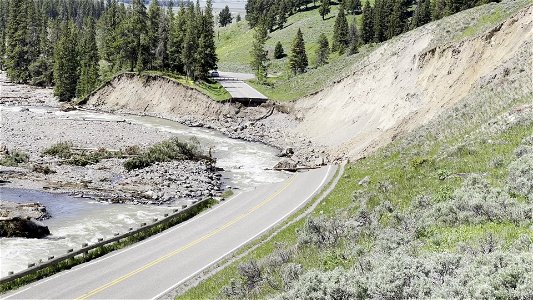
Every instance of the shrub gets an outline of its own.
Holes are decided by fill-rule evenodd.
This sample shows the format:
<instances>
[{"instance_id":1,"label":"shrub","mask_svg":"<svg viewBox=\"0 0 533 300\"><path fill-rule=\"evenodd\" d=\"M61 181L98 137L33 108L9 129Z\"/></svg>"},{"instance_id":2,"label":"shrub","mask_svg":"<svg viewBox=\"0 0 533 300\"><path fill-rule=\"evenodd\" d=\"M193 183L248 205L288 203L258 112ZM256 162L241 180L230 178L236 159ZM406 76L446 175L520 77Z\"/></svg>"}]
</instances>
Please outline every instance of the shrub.
<instances>
[{"instance_id":1,"label":"shrub","mask_svg":"<svg viewBox=\"0 0 533 300\"><path fill-rule=\"evenodd\" d=\"M43 165L37 164L35 165L34 165L32 169L34 172L41 173L46 175L55 173L57 172L53 170L47 165Z\"/></svg>"},{"instance_id":2,"label":"shrub","mask_svg":"<svg viewBox=\"0 0 533 300\"><path fill-rule=\"evenodd\" d=\"M196 161L201 160L210 160L212 159L202 154L197 143L192 142L192 143L181 142L178 138L172 138L153 145L136 157L128 159L124 164L124 167L128 170L141 169L149 166L157 162L166 162L174 160L192 160Z\"/></svg>"},{"instance_id":3,"label":"shrub","mask_svg":"<svg viewBox=\"0 0 533 300\"><path fill-rule=\"evenodd\" d=\"M18 166L18 164L25 163L29 161L29 156L27 153L17 150L13 150L0 159L0 165L7 166Z\"/></svg>"},{"instance_id":4,"label":"shrub","mask_svg":"<svg viewBox=\"0 0 533 300\"><path fill-rule=\"evenodd\" d=\"M511 192L522 195L529 199L529 203L533 203L533 154L528 154L522 156L513 162L509 166L509 174L507 184L508 187Z\"/></svg>"},{"instance_id":5,"label":"shrub","mask_svg":"<svg viewBox=\"0 0 533 300\"><path fill-rule=\"evenodd\" d=\"M58 157L63 159L67 159L71 157L73 155L72 150L73 145L72 142L59 142L42 151L44 155L46 155Z\"/></svg>"},{"instance_id":6,"label":"shrub","mask_svg":"<svg viewBox=\"0 0 533 300\"><path fill-rule=\"evenodd\" d=\"M366 280L363 278L352 274L340 268L330 271L324 272L317 270L312 270L304 274L295 282L290 290L280 295L276 299L307 299L322 300L337 299L341 300L362 299L367 299Z\"/></svg>"},{"instance_id":7,"label":"shrub","mask_svg":"<svg viewBox=\"0 0 533 300\"><path fill-rule=\"evenodd\" d=\"M501 222L505 221L520 222L529 218L532 210L531 205L525 205L520 203L513 199L503 190L491 187L485 179L478 175L474 175L467 178L461 188L456 191L451 200L443 202L437 203L429 213L428 220L435 220L440 223L447 225L472 224L479 224L486 221Z\"/></svg>"},{"instance_id":8,"label":"shrub","mask_svg":"<svg viewBox=\"0 0 533 300\"><path fill-rule=\"evenodd\" d=\"M301 230L298 230L298 239L300 244L308 244L320 247L328 247L336 245L340 238L345 235L345 222L342 221L336 218L327 218L323 216L313 217L308 218L304 226Z\"/></svg>"}]
</instances>

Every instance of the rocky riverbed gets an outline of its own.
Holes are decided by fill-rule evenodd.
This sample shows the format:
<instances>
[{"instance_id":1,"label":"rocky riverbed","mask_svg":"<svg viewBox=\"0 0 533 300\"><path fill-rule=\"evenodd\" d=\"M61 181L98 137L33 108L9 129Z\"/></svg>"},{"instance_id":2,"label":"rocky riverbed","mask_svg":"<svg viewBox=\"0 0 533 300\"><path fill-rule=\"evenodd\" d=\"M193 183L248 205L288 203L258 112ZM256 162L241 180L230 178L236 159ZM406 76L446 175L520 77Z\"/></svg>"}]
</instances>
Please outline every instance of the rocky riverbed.
<instances>
[{"instance_id":1,"label":"rocky riverbed","mask_svg":"<svg viewBox=\"0 0 533 300\"><path fill-rule=\"evenodd\" d=\"M55 108L17 108L1 107L2 121L1 127L2 143L5 157L16 151L29 154L28 161L14 166L0 166L0 180L10 187L41 189L63 192L74 192L83 197L90 197L103 201L125 203L172 204L180 205L210 197L216 197L222 194L220 176L212 164L206 161L179 160L157 163L145 168L131 171L126 170L123 165L126 158L115 158L103 159L94 164L79 166L66 163L64 159L44 154L45 150L60 142L70 142L75 149L91 149L89 151L116 151L136 146L142 149L169 138L172 134L136 124L102 120L87 120L58 116Z\"/></svg>"},{"instance_id":2,"label":"rocky riverbed","mask_svg":"<svg viewBox=\"0 0 533 300\"><path fill-rule=\"evenodd\" d=\"M10 83L3 72L0 75L0 118L0 162L16 152L29 156L20 163L5 163L0 168L0 182L5 187L40 189L59 192L70 192L82 197L91 197L100 201L137 203L182 205L209 197L217 197L221 195L221 176L210 162L185 160L156 163L144 169L128 171L123 166L125 159L116 158L104 159L97 163L81 166L66 164L63 159L43 154L46 149L60 142L69 142L76 149L119 150L134 146L141 149L170 138L172 134L149 127L122 121L96 120L80 118L74 118L60 114L60 104L53 95L52 90Z\"/></svg>"}]
</instances>

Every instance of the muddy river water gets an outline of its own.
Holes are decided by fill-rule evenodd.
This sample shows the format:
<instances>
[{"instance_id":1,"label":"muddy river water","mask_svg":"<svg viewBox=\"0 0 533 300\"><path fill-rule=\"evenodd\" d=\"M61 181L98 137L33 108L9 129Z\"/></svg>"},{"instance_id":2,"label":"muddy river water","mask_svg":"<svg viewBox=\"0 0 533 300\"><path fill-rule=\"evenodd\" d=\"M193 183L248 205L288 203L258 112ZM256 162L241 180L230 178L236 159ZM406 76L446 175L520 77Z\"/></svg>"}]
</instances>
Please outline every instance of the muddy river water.
<instances>
[{"instance_id":1,"label":"muddy river water","mask_svg":"<svg viewBox=\"0 0 533 300\"><path fill-rule=\"evenodd\" d=\"M49 227L52 235L44 239L0 238L0 277L6 276L10 270L16 272L26 268L28 264L44 260L49 256L63 254L70 248L79 248L84 242L93 243L99 238L111 237L118 232L123 232L142 223L159 218L173 207L118 204L105 204L82 198L76 198L72 195L54 194L41 191L0 188L0 199L18 202L39 202L45 205L53 218L41 222ZM175 122L158 118L142 116L122 115L85 111L62 112L44 107L30 107L32 111L40 113L53 113L59 118L94 120L125 121L151 127L168 132L180 138L197 138L204 149L211 148L213 156L217 159L217 167L223 168L223 184L233 189L246 190L260 185L284 180L288 175L280 172L264 170L271 167L278 161L276 149L259 143L252 143L228 138L216 131L200 128L190 128ZM16 107L1 107L1 109L21 109Z\"/></svg>"}]
</instances>

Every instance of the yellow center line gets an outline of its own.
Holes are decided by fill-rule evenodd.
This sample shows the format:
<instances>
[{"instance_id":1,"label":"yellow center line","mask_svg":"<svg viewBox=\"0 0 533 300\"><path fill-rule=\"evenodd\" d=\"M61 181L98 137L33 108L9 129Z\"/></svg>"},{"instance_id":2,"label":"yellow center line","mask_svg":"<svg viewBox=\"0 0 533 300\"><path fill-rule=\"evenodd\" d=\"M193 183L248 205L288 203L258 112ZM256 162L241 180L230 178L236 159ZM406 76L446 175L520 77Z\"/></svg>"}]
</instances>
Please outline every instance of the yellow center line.
<instances>
[{"instance_id":1,"label":"yellow center line","mask_svg":"<svg viewBox=\"0 0 533 300\"><path fill-rule=\"evenodd\" d=\"M163 261L180 253L208 239L233 225L254 212L271 201L292 184L297 175L295 174L288 180L284 186L275 192L266 199L251 209L246 213L240 215L229 221L220 227L193 241L188 244L181 247L148 263L145 265L120 277L85 294L78 298L79 300L86 299L115 285L131 277L156 265Z\"/></svg>"}]
</instances>

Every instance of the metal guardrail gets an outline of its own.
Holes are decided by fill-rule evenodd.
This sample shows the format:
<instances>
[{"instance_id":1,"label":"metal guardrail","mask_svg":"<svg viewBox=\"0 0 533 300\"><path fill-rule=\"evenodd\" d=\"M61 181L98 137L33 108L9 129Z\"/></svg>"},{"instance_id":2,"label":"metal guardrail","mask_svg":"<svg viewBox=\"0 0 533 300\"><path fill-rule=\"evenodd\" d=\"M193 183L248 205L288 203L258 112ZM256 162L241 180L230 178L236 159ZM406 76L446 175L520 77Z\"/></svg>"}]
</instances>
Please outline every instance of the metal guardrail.
<instances>
[{"instance_id":1,"label":"metal guardrail","mask_svg":"<svg viewBox=\"0 0 533 300\"><path fill-rule=\"evenodd\" d=\"M0 279L0 284L8 283L44 269L80 255L85 255L90 251L106 245L113 243L140 233L171 221L173 219L190 212L199 206L205 204L203 203L210 200L208 198L194 203L191 206L183 205L181 210L179 209L174 209L174 214L165 214L162 220L154 219L152 224L141 223L139 228L135 229L131 228L129 232L123 234L115 233L115 236L107 240L99 239L97 243L90 245L87 243L82 244L82 248L78 250L71 249L67 250L67 254L59 257L50 256L46 262L28 264L28 268L18 273L8 275L8 276Z\"/></svg>"}]
</instances>

